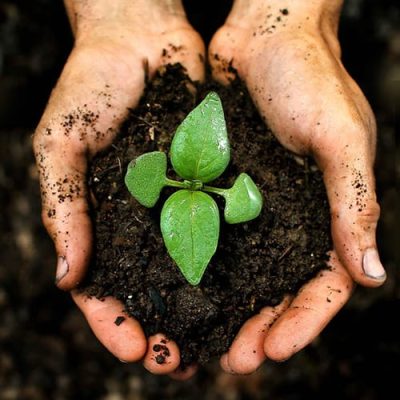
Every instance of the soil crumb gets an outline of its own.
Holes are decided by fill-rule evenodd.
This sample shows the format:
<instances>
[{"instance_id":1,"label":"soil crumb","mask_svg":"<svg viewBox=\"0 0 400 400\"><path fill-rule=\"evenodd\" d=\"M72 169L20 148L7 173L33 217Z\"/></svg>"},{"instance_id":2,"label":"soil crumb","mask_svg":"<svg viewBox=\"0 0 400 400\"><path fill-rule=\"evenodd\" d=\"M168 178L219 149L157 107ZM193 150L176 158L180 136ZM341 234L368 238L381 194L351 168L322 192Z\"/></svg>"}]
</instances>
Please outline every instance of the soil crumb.
<instances>
[{"instance_id":1,"label":"soil crumb","mask_svg":"<svg viewBox=\"0 0 400 400\"><path fill-rule=\"evenodd\" d=\"M95 236L95 253L84 289L90 294L98 297L113 296L125 303L125 311L140 322L147 336L161 332L177 342L181 352L182 367L195 362L203 364L227 351L238 331L245 321L264 307L278 305L286 293L294 293L320 270L326 268L327 252L331 247L329 210L321 174L307 158L298 164L291 154L280 145L258 114L243 84L237 79L227 88L209 80L204 84L192 83L178 64L161 71L148 86L139 106L130 113L113 145L94 159L90 167L89 184L92 199ZM164 189L156 207L147 210L133 199L124 185L124 176L129 161L144 153L157 150L168 152L172 137L179 123L205 96L211 90L216 91L222 99L231 145L231 162L221 178L212 183L218 187L230 187L241 172L246 172L253 178L263 194L264 206L260 217L245 224L227 225L221 220L221 229L218 249L211 261L199 286L193 287L187 283L165 249L159 225L161 207L173 189ZM214 197L222 212L224 200ZM170 167L168 173L171 178L177 178Z\"/></svg>"}]
</instances>

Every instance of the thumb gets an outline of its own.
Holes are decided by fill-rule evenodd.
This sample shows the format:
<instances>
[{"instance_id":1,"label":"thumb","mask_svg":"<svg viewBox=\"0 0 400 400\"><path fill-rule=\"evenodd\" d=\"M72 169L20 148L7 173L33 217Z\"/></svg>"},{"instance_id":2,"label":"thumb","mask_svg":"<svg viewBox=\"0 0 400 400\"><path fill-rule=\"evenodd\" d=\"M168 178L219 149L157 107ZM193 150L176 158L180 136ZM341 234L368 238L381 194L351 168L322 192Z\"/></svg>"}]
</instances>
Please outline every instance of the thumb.
<instances>
[{"instance_id":1,"label":"thumb","mask_svg":"<svg viewBox=\"0 0 400 400\"><path fill-rule=\"evenodd\" d=\"M375 148L366 143L366 135L358 131L353 134L348 132L345 137L335 137L335 144L314 149L317 160L323 172L331 210L331 222L332 236L335 249L340 259L356 282L364 286L375 287L380 285L386 280L386 273L380 261L376 243L376 230L380 212L380 208L376 201L375 184L372 166L374 155L366 149Z\"/></svg>"},{"instance_id":2,"label":"thumb","mask_svg":"<svg viewBox=\"0 0 400 400\"><path fill-rule=\"evenodd\" d=\"M69 290L75 287L83 278L89 261L92 244L91 222L88 213L88 207L86 199L85 177L86 169L85 152L59 142L50 135L44 135L40 133L42 129L38 128L34 138L34 149L40 176L42 200L42 217L44 224L55 244L57 255L57 262L56 283L62 290Z\"/></svg>"},{"instance_id":3,"label":"thumb","mask_svg":"<svg viewBox=\"0 0 400 400\"><path fill-rule=\"evenodd\" d=\"M126 73L125 69L130 70L124 64L115 66L107 51L103 50L103 57L100 61L97 49L76 46L71 54L51 97L34 136L33 145L40 178L43 222L55 244L58 258L57 264L56 283L62 290L70 290L82 281L89 263L92 246L92 229L87 199L88 195L86 184L87 158L108 145L112 140L117 127L127 112L127 107L136 104L144 86L143 72L141 68L141 60L136 63L136 74Z\"/></svg>"}]
</instances>

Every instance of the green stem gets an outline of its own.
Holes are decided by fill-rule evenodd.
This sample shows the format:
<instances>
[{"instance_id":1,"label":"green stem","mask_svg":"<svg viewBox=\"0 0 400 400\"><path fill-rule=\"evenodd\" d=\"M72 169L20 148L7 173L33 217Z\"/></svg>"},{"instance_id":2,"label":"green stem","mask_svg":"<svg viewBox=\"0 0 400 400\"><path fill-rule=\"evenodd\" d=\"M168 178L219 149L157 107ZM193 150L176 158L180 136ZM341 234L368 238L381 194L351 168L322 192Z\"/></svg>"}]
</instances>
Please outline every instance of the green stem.
<instances>
[{"instance_id":1,"label":"green stem","mask_svg":"<svg viewBox=\"0 0 400 400\"><path fill-rule=\"evenodd\" d=\"M206 192L214 193L216 194L224 197L227 190L225 189L217 188L205 185L204 185L202 189L202 190Z\"/></svg>"},{"instance_id":2,"label":"green stem","mask_svg":"<svg viewBox=\"0 0 400 400\"><path fill-rule=\"evenodd\" d=\"M167 178L165 178L165 184L168 186L184 189L187 189L188 187L186 183L185 182L181 182L177 181Z\"/></svg>"}]
</instances>

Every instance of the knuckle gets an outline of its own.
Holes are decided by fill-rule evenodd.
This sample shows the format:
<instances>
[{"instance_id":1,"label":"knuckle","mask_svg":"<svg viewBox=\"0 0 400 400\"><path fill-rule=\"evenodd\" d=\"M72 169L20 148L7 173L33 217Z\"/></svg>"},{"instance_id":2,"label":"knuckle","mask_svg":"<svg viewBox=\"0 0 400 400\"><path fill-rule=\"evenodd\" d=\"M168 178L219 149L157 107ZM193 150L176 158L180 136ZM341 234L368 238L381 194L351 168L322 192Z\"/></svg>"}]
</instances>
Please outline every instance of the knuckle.
<instances>
[{"instance_id":1,"label":"knuckle","mask_svg":"<svg viewBox=\"0 0 400 400\"><path fill-rule=\"evenodd\" d=\"M364 229L368 229L376 227L378 221L380 216L380 207L376 200L372 199L366 199L364 200L357 200L357 204L350 203L350 207L347 203L338 203L331 206L330 210L331 220L334 222L338 220L347 220L349 224L358 226Z\"/></svg>"},{"instance_id":2,"label":"knuckle","mask_svg":"<svg viewBox=\"0 0 400 400\"><path fill-rule=\"evenodd\" d=\"M37 156L44 153L49 152L54 148L56 141L55 137L51 133L51 129L47 127L38 126L33 136L32 143L35 154Z\"/></svg>"},{"instance_id":3,"label":"knuckle","mask_svg":"<svg viewBox=\"0 0 400 400\"><path fill-rule=\"evenodd\" d=\"M380 207L378 203L374 200L369 200L367 201L366 201L363 208L359 213L360 218L370 219L373 220L377 221L379 219L380 213Z\"/></svg>"},{"instance_id":4,"label":"knuckle","mask_svg":"<svg viewBox=\"0 0 400 400\"><path fill-rule=\"evenodd\" d=\"M375 200L369 200L364 202L362 206L357 210L356 219L356 223L360 226L365 230L375 229L380 215L380 208L378 204Z\"/></svg>"}]
</instances>

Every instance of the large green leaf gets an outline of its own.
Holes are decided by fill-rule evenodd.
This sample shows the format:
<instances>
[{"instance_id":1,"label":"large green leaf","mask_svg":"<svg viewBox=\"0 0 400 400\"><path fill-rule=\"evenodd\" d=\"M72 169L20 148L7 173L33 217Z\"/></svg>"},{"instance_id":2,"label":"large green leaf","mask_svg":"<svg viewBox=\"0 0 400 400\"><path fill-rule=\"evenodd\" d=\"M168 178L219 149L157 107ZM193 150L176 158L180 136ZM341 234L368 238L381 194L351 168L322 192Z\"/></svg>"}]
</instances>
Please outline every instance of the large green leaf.
<instances>
[{"instance_id":1,"label":"large green leaf","mask_svg":"<svg viewBox=\"0 0 400 400\"><path fill-rule=\"evenodd\" d=\"M161 229L165 244L170 255L174 260L189 283L196 286L200 281L209 262L216 250L218 242L220 221L218 208L214 200L207 194L199 191L179 190L168 198L163 207L161 214Z\"/></svg>"},{"instance_id":2,"label":"large green leaf","mask_svg":"<svg viewBox=\"0 0 400 400\"><path fill-rule=\"evenodd\" d=\"M178 128L174 136L171 147L171 161L174 169L178 175L185 179L192 180L199 180L205 183L213 180L222 174L229 162L230 158L230 149L222 105L219 96L214 92L210 92L202 102L193 110L188 115Z\"/></svg>"},{"instance_id":3,"label":"large green leaf","mask_svg":"<svg viewBox=\"0 0 400 400\"><path fill-rule=\"evenodd\" d=\"M131 161L128 166L127 172L125 176L125 184L132 195L136 198L138 202L146 207L153 207L159 198L161 190L165 186L166 182L167 158L164 152L154 152L146 153Z\"/></svg>"},{"instance_id":4,"label":"large green leaf","mask_svg":"<svg viewBox=\"0 0 400 400\"><path fill-rule=\"evenodd\" d=\"M230 189L223 191L222 195L224 196L226 202L224 212L224 217L227 223L234 224L248 221L256 218L260 214L263 202L261 193L250 176L245 173L241 173L233 185Z\"/></svg>"}]
</instances>

